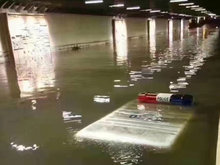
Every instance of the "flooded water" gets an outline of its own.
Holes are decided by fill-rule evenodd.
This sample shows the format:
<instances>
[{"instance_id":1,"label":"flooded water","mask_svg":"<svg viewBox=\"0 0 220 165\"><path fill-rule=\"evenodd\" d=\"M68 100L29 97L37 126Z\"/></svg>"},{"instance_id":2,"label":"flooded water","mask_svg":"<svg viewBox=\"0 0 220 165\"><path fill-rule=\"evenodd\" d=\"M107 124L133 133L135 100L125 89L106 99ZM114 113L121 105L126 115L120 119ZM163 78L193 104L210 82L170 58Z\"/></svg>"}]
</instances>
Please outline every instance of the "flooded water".
<instances>
[{"instance_id":1,"label":"flooded water","mask_svg":"<svg viewBox=\"0 0 220 165\"><path fill-rule=\"evenodd\" d=\"M184 38L175 35L158 35L157 37L139 38L124 40L116 45L115 52L112 45L101 45L75 51L62 52L49 54L38 58L25 56L25 61L31 61L28 66L17 60L15 68L10 64L0 65L0 140L0 156L2 165L9 165L13 164L22 165L60 165L79 164L84 165L97 164L115 164L128 165L143 164L156 165L160 164L179 165L210 165L215 164L215 160L220 103L219 101L220 95L218 91L220 82L220 42L218 30L210 29L204 34L205 27L184 33ZM160 112L157 108L147 114L147 120L154 121L166 120L170 129L164 125L145 124L153 131L149 134L144 132L139 136L140 131L135 132L136 142L126 143L130 140L110 140L114 137L101 136L95 140L78 140L75 135L81 130L100 119L107 127L102 129L106 132L112 121L103 120L103 117L113 112L120 107L133 100L134 105L138 92L176 92L192 94L195 98L195 105L188 111L187 116L183 117L183 109L172 110L172 117L167 116L163 107L158 107L164 112ZM172 144L169 140L164 140L162 136L171 138ZM163 134L158 134L157 131L163 130ZM120 130L116 130L119 139ZM144 144L138 141L143 140ZM94 136L96 132L90 134Z\"/></svg>"}]
</instances>

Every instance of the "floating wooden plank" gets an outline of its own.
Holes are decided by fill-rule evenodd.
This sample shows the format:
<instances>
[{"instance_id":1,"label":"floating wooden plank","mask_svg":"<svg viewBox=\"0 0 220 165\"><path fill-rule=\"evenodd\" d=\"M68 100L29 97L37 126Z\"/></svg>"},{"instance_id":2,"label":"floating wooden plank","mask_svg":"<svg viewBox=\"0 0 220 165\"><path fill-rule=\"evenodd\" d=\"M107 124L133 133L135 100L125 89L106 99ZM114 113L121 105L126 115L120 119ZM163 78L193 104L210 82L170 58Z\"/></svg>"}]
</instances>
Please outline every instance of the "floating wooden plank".
<instances>
[{"instance_id":1,"label":"floating wooden plank","mask_svg":"<svg viewBox=\"0 0 220 165\"><path fill-rule=\"evenodd\" d=\"M75 135L78 140L88 139L86 140L94 140L109 141L129 143L156 147L163 148L168 148L172 146L175 142L177 138L183 130L190 119L193 113L192 108L188 108L179 106L166 105L150 104L140 104L135 100L125 105L106 116L84 128Z\"/></svg>"}]
</instances>

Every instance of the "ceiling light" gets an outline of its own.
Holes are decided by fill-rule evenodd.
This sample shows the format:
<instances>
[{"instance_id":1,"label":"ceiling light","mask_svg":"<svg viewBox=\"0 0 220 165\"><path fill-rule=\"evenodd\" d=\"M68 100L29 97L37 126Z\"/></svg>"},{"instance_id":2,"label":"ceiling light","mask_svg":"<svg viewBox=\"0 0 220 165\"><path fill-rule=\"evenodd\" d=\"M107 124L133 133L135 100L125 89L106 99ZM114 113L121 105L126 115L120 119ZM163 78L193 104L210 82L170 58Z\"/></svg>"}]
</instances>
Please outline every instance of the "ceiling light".
<instances>
[{"instance_id":1,"label":"ceiling light","mask_svg":"<svg viewBox=\"0 0 220 165\"><path fill-rule=\"evenodd\" d=\"M85 1L85 4L92 4L103 3L103 0L88 0L90 1Z\"/></svg>"},{"instance_id":2,"label":"ceiling light","mask_svg":"<svg viewBox=\"0 0 220 165\"><path fill-rule=\"evenodd\" d=\"M190 6L195 4L193 3L183 3L179 4L179 6Z\"/></svg>"},{"instance_id":3,"label":"ceiling light","mask_svg":"<svg viewBox=\"0 0 220 165\"><path fill-rule=\"evenodd\" d=\"M108 6L112 8L117 7L124 7L124 4L115 4L113 5Z\"/></svg>"},{"instance_id":4,"label":"ceiling light","mask_svg":"<svg viewBox=\"0 0 220 165\"><path fill-rule=\"evenodd\" d=\"M160 12L160 10L151 10L150 13L156 13Z\"/></svg>"},{"instance_id":5,"label":"ceiling light","mask_svg":"<svg viewBox=\"0 0 220 165\"><path fill-rule=\"evenodd\" d=\"M125 9L130 10L136 10L140 9L140 6L135 6L133 7L128 7Z\"/></svg>"},{"instance_id":6,"label":"ceiling light","mask_svg":"<svg viewBox=\"0 0 220 165\"><path fill-rule=\"evenodd\" d=\"M183 2L187 2L189 0L170 0L170 3L176 3Z\"/></svg>"}]
</instances>

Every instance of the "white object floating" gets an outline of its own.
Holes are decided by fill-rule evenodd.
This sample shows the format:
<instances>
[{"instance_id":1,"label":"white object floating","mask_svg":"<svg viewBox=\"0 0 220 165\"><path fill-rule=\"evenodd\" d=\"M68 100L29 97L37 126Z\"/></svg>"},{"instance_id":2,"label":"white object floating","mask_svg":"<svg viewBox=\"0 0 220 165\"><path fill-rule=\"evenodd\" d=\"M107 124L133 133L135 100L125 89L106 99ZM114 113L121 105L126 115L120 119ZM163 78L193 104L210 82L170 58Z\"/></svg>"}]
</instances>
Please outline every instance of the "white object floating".
<instances>
[{"instance_id":1,"label":"white object floating","mask_svg":"<svg viewBox=\"0 0 220 165\"><path fill-rule=\"evenodd\" d=\"M81 122L82 116L83 115L75 115L71 113L73 112L63 111L62 114L64 122L64 123L73 122Z\"/></svg>"},{"instance_id":2,"label":"white object floating","mask_svg":"<svg viewBox=\"0 0 220 165\"><path fill-rule=\"evenodd\" d=\"M125 105L108 115L93 123L81 130L76 134L76 139L80 141L85 140L83 139L91 140L110 141L122 143L129 143L143 145L151 146L161 148L170 148L175 142L177 138L185 127L187 123L192 116L192 111L184 107L168 105L142 104L138 104L136 100Z\"/></svg>"}]
</instances>

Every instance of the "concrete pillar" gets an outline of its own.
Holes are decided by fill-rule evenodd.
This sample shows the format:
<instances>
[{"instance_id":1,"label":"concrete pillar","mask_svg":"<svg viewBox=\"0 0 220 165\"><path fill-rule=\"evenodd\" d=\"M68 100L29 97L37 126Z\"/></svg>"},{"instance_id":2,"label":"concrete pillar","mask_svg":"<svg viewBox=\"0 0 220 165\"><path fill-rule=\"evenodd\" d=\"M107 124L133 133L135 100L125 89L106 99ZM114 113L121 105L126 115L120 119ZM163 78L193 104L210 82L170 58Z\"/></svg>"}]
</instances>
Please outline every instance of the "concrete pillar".
<instances>
[{"instance_id":1,"label":"concrete pillar","mask_svg":"<svg viewBox=\"0 0 220 165\"><path fill-rule=\"evenodd\" d=\"M7 13L0 13L0 23L1 21L0 28L0 57L2 57L0 63L7 62L6 66L5 64L7 76L8 82L9 90L11 97L15 98L19 98L20 96L20 92L17 80L17 75L15 67L15 63L13 51L11 39L9 30L8 21L8 17Z\"/></svg>"},{"instance_id":2,"label":"concrete pillar","mask_svg":"<svg viewBox=\"0 0 220 165\"><path fill-rule=\"evenodd\" d=\"M0 57L1 55L3 59L4 57L4 61L1 62L8 61L9 61L9 62L14 64L14 59L12 46L9 30L8 24L8 20L7 13L0 13L0 23L1 21L0 28Z\"/></svg>"}]
</instances>

